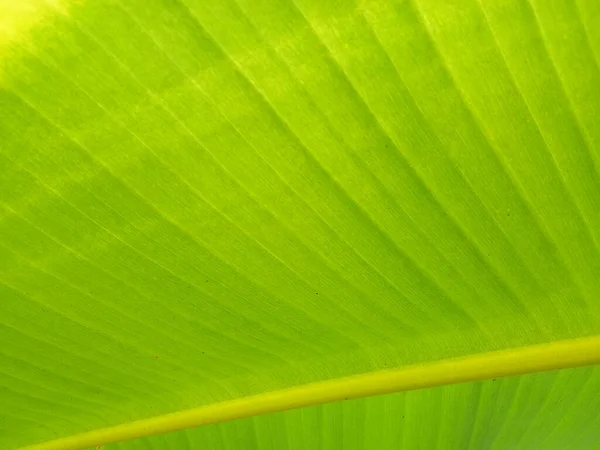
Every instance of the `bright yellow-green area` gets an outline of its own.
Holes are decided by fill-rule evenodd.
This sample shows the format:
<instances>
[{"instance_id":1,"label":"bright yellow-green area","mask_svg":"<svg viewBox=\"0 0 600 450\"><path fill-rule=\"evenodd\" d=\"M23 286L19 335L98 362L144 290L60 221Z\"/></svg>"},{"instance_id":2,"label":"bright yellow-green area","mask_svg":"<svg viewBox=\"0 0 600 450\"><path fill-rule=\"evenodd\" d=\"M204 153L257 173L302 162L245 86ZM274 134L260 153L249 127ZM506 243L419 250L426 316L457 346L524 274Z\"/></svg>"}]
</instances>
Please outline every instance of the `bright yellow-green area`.
<instances>
[{"instance_id":1,"label":"bright yellow-green area","mask_svg":"<svg viewBox=\"0 0 600 450\"><path fill-rule=\"evenodd\" d=\"M596 0L122 0L87 0L79 2L43 2L43 15L3 15L0 24L13 27L0 40L0 449L11 449L266 392L415 364L600 334L600 3ZM575 442L575 429L558 417L560 406L550 405L542 412L555 418L560 439ZM555 442L550 430L524 427L522 433ZM485 414L496 414L494 402L484 402L473 414L485 423ZM564 381L559 388L565 397L577 396L581 385ZM406 448L415 448L421 434L412 430ZM509 403L511 390L496 397Z\"/></svg>"},{"instance_id":2,"label":"bright yellow-green area","mask_svg":"<svg viewBox=\"0 0 600 450\"><path fill-rule=\"evenodd\" d=\"M68 12L68 6L74 3L74 0L24 0L20 1L8 0L0 0L0 69L2 68L3 63L10 64L10 51L18 41L19 44L26 43L30 38L29 34L30 30L47 20L51 20L52 16L58 11L64 13ZM0 70L0 82L2 79L2 71Z\"/></svg>"}]
</instances>

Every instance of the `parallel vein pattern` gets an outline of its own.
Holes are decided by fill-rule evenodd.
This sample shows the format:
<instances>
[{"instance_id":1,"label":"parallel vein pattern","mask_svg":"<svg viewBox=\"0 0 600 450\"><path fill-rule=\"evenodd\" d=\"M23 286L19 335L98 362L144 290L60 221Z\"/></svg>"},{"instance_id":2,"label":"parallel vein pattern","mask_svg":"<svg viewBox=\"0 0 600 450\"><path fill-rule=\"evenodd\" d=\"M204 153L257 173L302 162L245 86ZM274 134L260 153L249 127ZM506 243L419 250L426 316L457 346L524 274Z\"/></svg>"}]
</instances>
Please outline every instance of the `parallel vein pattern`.
<instances>
[{"instance_id":1,"label":"parallel vein pattern","mask_svg":"<svg viewBox=\"0 0 600 450\"><path fill-rule=\"evenodd\" d=\"M20 6L0 0L0 447L8 449L261 392L414 363L600 334L600 7L594 0L451 0L175 0L24 1ZM194 447L197 439L214 439L216 448L239 448L227 440L239 431L246 446L267 442L274 448L357 447L385 442L420 448L528 448L535 442L596 446L592 417L586 430L573 427L585 403L577 390L598 388L574 375L540 375L493 384L482 384L354 402L293 412L242 422L179 435L172 448ZM419 407L437 428L419 445ZM573 411L561 419L550 398L565 398L570 392ZM364 423L380 423L386 432L356 436ZM416 423L396 427L401 410ZM168 447L170 438L157 438L144 445ZM465 417L452 417L455 401ZM279 420L291 425L278 435Z\"/></svg>"}]
</instances>

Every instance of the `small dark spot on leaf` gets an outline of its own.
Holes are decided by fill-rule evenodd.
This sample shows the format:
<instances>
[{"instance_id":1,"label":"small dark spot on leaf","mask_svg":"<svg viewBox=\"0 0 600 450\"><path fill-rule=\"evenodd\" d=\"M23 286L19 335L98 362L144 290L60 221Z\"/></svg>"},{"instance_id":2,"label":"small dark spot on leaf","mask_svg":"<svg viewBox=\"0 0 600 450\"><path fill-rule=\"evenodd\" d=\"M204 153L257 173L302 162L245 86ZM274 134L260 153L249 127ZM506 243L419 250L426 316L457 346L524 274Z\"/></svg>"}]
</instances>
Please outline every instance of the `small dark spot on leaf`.
<instances>
[{"instance_id":1,"label":"small dark spot on leaf","mask_svg":"<svg viewBox=\"0 0 600 450\"><path fill-rule=\"evenodd\" d=\"M496 378L495 378L491 381L496 381Z\"/></svg>"},{"instance_id":2,"label":"small dark spot on leaf","mask_svg":"<svg viewBox=\"0 0 600 450\"><path fill-rule=\"evenodd\" d=\"M316 295L319 295L318 291L317 293L316 291Z\"/></svg>"},{"instance_id":3,"label":"small dark spot on leaf","mask_svg":"<svg viewBox=\"0 0 600 450\"><path fill-rule=\"evenodd\" d=\"M159 359L159 356L157 355L154 356L155 359Z\"/></svg>"}]
</instances>

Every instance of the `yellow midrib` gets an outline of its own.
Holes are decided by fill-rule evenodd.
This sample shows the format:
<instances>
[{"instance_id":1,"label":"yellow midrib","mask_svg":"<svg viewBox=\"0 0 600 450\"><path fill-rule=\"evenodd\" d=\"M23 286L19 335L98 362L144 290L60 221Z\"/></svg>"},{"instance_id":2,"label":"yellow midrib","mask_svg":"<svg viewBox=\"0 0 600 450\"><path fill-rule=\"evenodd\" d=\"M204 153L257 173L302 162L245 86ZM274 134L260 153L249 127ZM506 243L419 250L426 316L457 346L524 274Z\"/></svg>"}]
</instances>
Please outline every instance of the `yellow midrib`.
<instances>
[{"instance_id":1,"label":"yellow midrib","mask_svg":"<svg viewBox=\"0 0 600 450\"><path fill-rule=\"evenodd\" d=\"M250 396L97 430L25 447L20 450L76 450L173 431L269 413L349 399L494 378L600 364L600 336L595 336L485 353L380 371L308 384L287 389Z\"/></svg>"}]
</instances>

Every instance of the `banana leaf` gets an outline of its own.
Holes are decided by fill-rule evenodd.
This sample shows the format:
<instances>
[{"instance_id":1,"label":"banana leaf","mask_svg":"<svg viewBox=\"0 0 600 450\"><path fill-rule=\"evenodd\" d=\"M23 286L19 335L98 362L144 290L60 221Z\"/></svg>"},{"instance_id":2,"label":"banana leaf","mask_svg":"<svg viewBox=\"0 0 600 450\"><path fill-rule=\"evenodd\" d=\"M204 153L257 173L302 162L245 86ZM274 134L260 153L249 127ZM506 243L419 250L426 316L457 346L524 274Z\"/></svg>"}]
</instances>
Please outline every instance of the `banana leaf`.
<instances>
[{"instance_id":1,"label":"banana leaf","mask_svg":"<svg viewBox=\"0 0 600 450\"><path fill-rule=\"evenodd\" d=\"M0 0L0 448L61 449L89 448L124 449L334 449L600 449L600 371L600 284L600 1L585 0Z\"/></svg>"}]
</instances>

